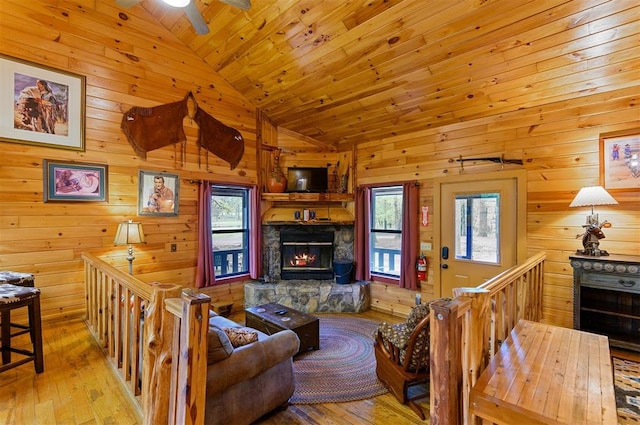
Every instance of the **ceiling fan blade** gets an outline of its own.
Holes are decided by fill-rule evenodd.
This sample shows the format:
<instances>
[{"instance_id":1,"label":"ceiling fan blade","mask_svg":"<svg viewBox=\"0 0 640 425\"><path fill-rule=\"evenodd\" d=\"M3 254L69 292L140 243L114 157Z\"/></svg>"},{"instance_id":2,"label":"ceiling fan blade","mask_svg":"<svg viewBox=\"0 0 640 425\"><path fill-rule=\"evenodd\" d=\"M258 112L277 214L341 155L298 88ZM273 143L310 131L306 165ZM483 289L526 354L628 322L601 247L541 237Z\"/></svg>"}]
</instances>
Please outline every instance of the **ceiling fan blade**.
<instances>
[{"instance_id":1,"label":"ceiling fan blade","mask_svg":"<svg viewBox=\"0 0 640 425\"><path fill-rule=\"evenodd\" d=\"M251 6L250 0L218 0L223 3L239 8L243 10L248 10Z\"/></svg>"},{"instance_id":2,"label":"ceiling fan blade","mask_svg":"<svg viewBox=\"0 0 640 425\"><path fill-rule=\"evenodd\" d=\"M122 7L126 8L131 7L142 1L143 0L116 0L116 4Z\"/></svg>"},{"instance_id":3,"label":"ceiling fan blade","mask_svg":"<svg viewBox=\"0 0 640 425\"><path fill-rule=\"evenodd\" d=\"M203 17L195 4L195 1L191 1L188 5L183 8L188 19L189 19L195 30L197 34L203 35L209 33L209 28Z\"/></svg>"}]
</instances>

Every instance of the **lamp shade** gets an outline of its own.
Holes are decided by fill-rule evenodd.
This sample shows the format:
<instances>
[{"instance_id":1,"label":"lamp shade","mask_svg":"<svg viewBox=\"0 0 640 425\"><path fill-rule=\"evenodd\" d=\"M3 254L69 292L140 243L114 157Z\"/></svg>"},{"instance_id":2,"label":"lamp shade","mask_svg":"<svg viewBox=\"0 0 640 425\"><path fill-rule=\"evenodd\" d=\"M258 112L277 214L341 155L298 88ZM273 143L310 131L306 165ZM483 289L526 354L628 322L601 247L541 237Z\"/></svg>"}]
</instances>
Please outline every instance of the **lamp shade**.
<instances>
[{"instance_id":1,"label":"lamp shade","mask_svg":"<svg viewBox=\"0 0 640 425\"><path fill-rule=\"evenodd\" d=\"M583 187L578 193L569 206L570 207L578 207L602 205L616 205L619 203L601 186L592 186L588 187Z\"/></svg>"},{"instance_id":2,"label":"lamp shade","mask_svg":"<svg viewBox=\"0 0 640 425\"><path fill-rule=\"evenodd\" d=\"M114 241L114 245L128 245L141 243L145 243L145 238L141 223L136 222L132 222L132 219L127 222L123 222L119 224Z\"/></svg>"},{"instance_id":3,"label":"lamp shade","mask_svg":"<svg viewBox=\"0 0 640 425\"><path fill-rule=\"evenodd\" d=\"M187 6L190 2L190 0L161 0L165 3L173 7L183 7Z\"/></svg>"}]
</instances>

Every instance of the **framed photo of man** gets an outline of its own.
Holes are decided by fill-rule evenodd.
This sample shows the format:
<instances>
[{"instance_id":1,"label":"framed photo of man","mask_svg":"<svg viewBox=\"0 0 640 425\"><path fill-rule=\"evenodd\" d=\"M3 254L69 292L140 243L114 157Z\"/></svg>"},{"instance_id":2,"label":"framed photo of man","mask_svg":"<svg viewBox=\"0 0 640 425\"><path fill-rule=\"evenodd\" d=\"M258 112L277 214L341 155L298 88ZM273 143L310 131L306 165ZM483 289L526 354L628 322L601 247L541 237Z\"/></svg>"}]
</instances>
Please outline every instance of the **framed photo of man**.
<instances>
[{"instance_id":1,"label":"framed photo of man","mask_svg":"<svg viewBox=\"0 0 640 425\"><path fill-rule=\"evenodd\" d=\"M179 196L179 178L177 174L139 170L138 215L173 216L178 216Z\"/></svg>"}]
</instances>

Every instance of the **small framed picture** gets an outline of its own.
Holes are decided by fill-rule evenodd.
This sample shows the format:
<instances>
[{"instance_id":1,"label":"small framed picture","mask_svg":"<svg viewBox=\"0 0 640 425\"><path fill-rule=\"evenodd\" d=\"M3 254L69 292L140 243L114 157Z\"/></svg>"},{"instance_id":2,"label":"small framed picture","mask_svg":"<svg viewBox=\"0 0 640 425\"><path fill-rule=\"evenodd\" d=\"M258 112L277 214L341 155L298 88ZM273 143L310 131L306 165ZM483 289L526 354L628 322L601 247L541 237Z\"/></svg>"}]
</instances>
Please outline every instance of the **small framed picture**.
<instances>
[{"instance_id":1,"label":"small framed picture","mask_svg":"<svg viewBox=\"0 0 640 425\"><path fill-rule=\"evenodd\" d=\"M47 159L43 160L44 186L44 202L49 202L58 201L65 202L76 201L91 202L108 201L108 166L104 164L78 163L76 162L60 162Z\"/></svg>"},{"instance_id":2,"label":"small framed picture","mask_svg":"<svg viewBox=\"0 0 640 425\"><path fill-rule=\"evenodd\" d=\"M139 177L138 215L174 216L178 215L178 203L179 180L178 175L166 173L140 170Z\"/></svg>"},{"instance_id":3,"label":"small framed picture","mask_svg":"<svg viewBox=\"0 0 640 425\"><path fill-rule=\"evenodd\" d=\"M601 134L600 139L600 183L606 190L625 189L640 189L640 129Z\"/></svg>"},{"instance_id":4,"label":"small framed picture","mask_svg":"<svg viewBox=\"0 0 640 425\"><path fill-rule=\"evenodd\" d=\"M0 54L0 140L2 141L81 151L85 150L85 91L86 77Z\"/></svg>"}]
</instances>

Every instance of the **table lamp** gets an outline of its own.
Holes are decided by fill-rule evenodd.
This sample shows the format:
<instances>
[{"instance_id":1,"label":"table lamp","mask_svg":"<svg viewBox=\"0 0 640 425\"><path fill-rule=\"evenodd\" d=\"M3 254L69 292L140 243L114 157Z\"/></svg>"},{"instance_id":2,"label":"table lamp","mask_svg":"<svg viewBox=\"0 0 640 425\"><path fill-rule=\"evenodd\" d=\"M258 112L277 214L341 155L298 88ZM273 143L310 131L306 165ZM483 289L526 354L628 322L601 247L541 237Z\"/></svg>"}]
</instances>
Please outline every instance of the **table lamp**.
<instances>
[{"instance_id":1,"label":"table lamp","mask_svg":"<svg viewBox=\"0 0 640 425\"><path fill-rule=\"evenodd\" d=\"M132 274L132 264L135 257L133 255L133 244L146 243L141 223L135 222L128 220L127 222L123 222L119 224L114 241L114 245L128 245L128 254L127 259L129 263L129 274Z\"/></svg>"},{"instance_id":2,"label":"table lamp","mask_svg":"<svg viewBox=\"0 0 640 425\"><path fill-rule=\"evenodd\" d=\"M594 214L594 206L599 205L616 205L619 203L601 186L592 186L588 187L583 187L578 193L569 206L570 207L578 207L591 206L591 214L587 216L586 224L582 226L585 230L584 233L577 235L576 238L582 237L584 250L577 250L577 254L593 256L604 256L609 255L607 251L599 250L599 240L605 238L602 228L606 228L612 226L608 221L599 222L598 214Z\"/></svg>"}]
</instances>

